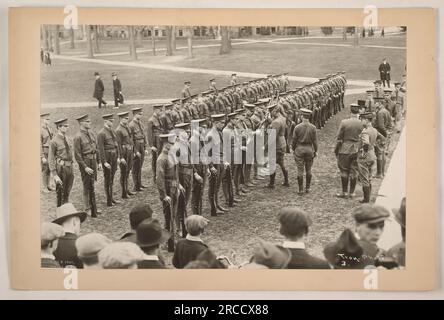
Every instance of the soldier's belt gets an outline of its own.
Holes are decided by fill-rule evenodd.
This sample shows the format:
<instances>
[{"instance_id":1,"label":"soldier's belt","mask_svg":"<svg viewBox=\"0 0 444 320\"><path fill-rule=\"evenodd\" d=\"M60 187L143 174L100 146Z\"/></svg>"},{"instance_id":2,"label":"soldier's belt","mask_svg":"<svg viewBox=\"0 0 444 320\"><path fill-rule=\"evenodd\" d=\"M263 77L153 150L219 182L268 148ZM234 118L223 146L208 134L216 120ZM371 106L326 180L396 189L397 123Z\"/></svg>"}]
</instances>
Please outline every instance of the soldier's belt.
<instances>
[{"instance_id":1,"label":"soldier's belt","mask_svg":"<svg viewBox=\"0 0 444 320\"><path fill-rule=\"evenodd\" d=\"M96 159L96 155L95 153L91 153L89 154L85 154L84 157L91 160L95 160Z\"/></svg>"},{"instance_id":2,"label":"soldier's belt","mask_svg":"<svg viewBox=\"0 0 444 320\"><path fill-rule=\"evenodd\" d=\"M141 137L143 138L134 138L135 141L145 140L145 138Z\"/></svg>"},{"instance_id":3,"label":"soldier's belt","mask_svg":"<svg viewBox=\"0 0 444 320\"><path fill-rule=\"evenodd\" d=\"M123 148L128 150L132 150L133 147L131 146L133 145L127 144L121 146L123 147Z\"/></svg>"},{"instance_id":4,"label":"soldier's belt","mask_svg":"<svg viewBox=\"0 0 444 320\"><path fill-rule=\"evenodd\" d=\"M49 145L44 145L43 144L42 149L49 149Z\"/></svg>"},{"instance_id":5,"label":"soldier's belt","mask_svg":"<svg viewBox=\"0 0 444 320\"><path fill-rule=\"evenodd\" d=\"M63 166L69 167L72 166L73 161L72 160L68 160L58 159L57 162L58 165Z\"/></svg>"},{"instance_id":6,"label":"soldier's belt","mask_svg":"<svg viewBox=\"0 0 444 320\"><path fill-rule=\"evenodd\" d=\"M106 152L110 152L113 153L117 151L117 148L111 148L109 149L105 149Z\"/></svg>"}]
</instances>

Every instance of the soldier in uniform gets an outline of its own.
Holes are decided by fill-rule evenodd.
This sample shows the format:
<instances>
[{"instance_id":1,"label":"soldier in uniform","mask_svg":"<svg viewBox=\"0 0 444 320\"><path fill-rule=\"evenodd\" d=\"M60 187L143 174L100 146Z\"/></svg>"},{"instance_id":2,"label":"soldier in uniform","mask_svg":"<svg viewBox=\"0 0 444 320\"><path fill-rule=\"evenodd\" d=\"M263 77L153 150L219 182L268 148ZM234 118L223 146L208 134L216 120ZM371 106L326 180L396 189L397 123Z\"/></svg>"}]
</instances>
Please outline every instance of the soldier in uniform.
<instances>
[{"instance_id":1,"label":"soldier in uniform","mask_svg":"<svg viewBox=\"0 0 444 320\"><path fill-rule=\"evenodd\" d=\"M42 113L40 117L41 119L41 131L40 135L41 151L41 165L43 185L44 189L42 191L47 192L53 191L50 185L50 171L48 163L48 158L49 148L50 142L54 135L49 126L49 113Z\"/></svg>"},{"instance_id":2,"label":"soldier in uniform","mask_svg":"<svg viewBox=\"0 0 444 320\"><path fill-rule=\"evenodd\" d=\"M302 122L296 126L293 133L292 146L292 150L294 151L294 155L298 171L298 175L297 177L299 190L298 194L303 195L303 180L304 168L306 175L306 183L305 192L309 193L312 176L311 170L314 158L316 157L318 148L316 127L312 124L309 121L312 111L308 109L302 108L300 110L302 117Z\"/></svg>"},{"instance_id":3,"label":"soldier in uniform","mask_svg":"<svg viewBox=\"0 0 444 320\"><path fill-rule=\"evenodd\" d=\"M48 158L48 165L56 186L57 198L57 207L59 207L63 204L69 202L69 197L72 187L74 178L73 171L73 158L72 147L65 136L69 126L67 118L65 118L54 122L57 129L57 134L54 136L49 145Z\"/></svg>"},{"instance_id":4,"label":"soldier in uniform","mask_svg":"<svg viewBox=\"0 0 444 320\"><path fill-rule=\"evenodd\" d=\"M129 127L134 144L134 155L132 173L134 185L134 190L139 192L146 188L142 183L141 176L144 159L148 152L146 149L147 139L146 139L144 127L141 121L143 115L142 108L132 108L133 118L129 125Z\"/></svg>"},{"instance_id":5,"label":"soldier in uniform","mask_svg":"<svg viewBox=\"0 0 444 320\"><path fill-rule=\"evenodd\" d=\"M172 114L172 108L173 104L169 103L168 103L164 105L164 110L163 114L160 119L161 119L163 126L163 133L168 133L172 130L174 129L174 124L175 126L174 120Z\"/></svg>"},{"instance_id":6,"label":"soldier in uniform","mask_svg":"<svg viewBox=\"0 0 444 320\"><path fill-rule=\"evenodd\" d=\"M367 95L365 102L365 106L366 112L374 112L375 110L374 102L373 97L374 91L372 90L368 90L366 91Z\"/></svg>"},{"instance_id":7,"label":"soldier in uniform","mask_svg":"<svg viewBox=\"0 0 444 320\"><path fill-rule=\"evenodd\" d=\"M202 215L202 210L203 194L205 189L207 172L207 167L200 158L205 156L201 152L204 145L204 135L206 127L206 119L191 120L191 128L192 132L190 140L191 152L191 162L194 168L194 173L192 182L192 186L191 205L193 214Z\"/></svg>"},{"instance_id":8,"label":"soldier in uniform","mask_svg":"<svg viewBox=\"0 0 444 320\"><path fill-rule=\"evenodd\" d=\"M130 196L135 194L128 189L128 180L133 163L134 151L134 143L132 135L130 130L128 126L129 122L129 112L123 112L118 114L120 122L116 130L116 136L119 150L120 158L120 180L122 192L122 199L126 199Z\"/></svg>"},{"instance_id":9,"label":"soldier in uniform","mask_svg":"<svg viewBox=\"0 0 444 320\"><path fill-rule=\"evenodd\" d=\"M97 148L97 141L95 136L91 130L91 118L86 114L78 118L77 119L81 128L74 138L74 155L79 167L80 172L83 185L83 191L84 211L90 214L91 217L96 217L101 213L97 211L95 192L95 183L97 180L97 166L99 162Z\"/></svg>"},{"instance_id":10,"label":"soldier in uniform","mask_svg":"<svg viewBox=\"0 0 444 320\"><path fill-rule=\"evenodd\" d=\"M385 107L389 113L392 119L394 119L396 115L396 108L395 103L396 102L392 101L392 90L388 89L385 89L384 92L384 103Z\"/></svg>"},{"instance_id":11,"label":"soldier in uniform","mask_svg":"<svg viewBox=\"0 0 444 320\"><path fill-rule=\"evenodd\" d=\"M189 98L191 95L190 89L191 83L190 81L185 81L184 83L184 87L181 93L182 97L182 98L186 99L184 98Z\"/></svg>"},{"instance_id":12,"label":"soldier in uniform","mask_svg":"<svg viewBox=\"0 0 444 320\"><path fill-rule=\"evenodd\" d=\"M284 157L286 150L286 142L285 138L286 124L286 118L282 114L280 108L273 110L276 106L275 104L268 107L269 112L270 112L273 119L270 124L269 129L273 129L276 130L276 162L280 167L282 171L284 178L283 186L289 187L288 171L285 166ZM275 186L275 181L276 171L270 174L270 179L269 183L266 187L273 189Z\"/></svg>"},{"instance_id":13,"label":"soldier in uniform","mask_svg":"<svg viewBox=\"0 0 444 320\"><path fill-rule=\"evenodd\" d=\"M161 145L159 135L163 133L163 124L161 119L162 115L163 105L153 105L153 115L149 119L147 123L147 137L148 145L150 149L152 157L151 158L151 166L153 174L153 179L155 183L156 180L156 162L158 157L158 153L162 150Z\"/></svg>"},{"instance_id":14,"label":"soldier in uniform","mask_svg":"<svg viewBox=\"0 0 444 320\"><path fill-rule=\"evenodd\" d=\"M372 123L373 113L367 112L360 114L360 118L364 128L360 135L360 140L361 144L359 153L357 161L358 167L359 176L359 180L362 186L364 196L362 201L359 202L363 203L367 203L370 201L371 191L371 180L373 167L376 160L375 147L378 135L379 134L375 128L373 128Z\"/></svg>"},{"instance_id":15,"label":"soldier in uniform","mask_svg":"<svg viewBox=\"0 0 444 320\"><path fill-rule=\"evenodd\" d=\"M237 75L238 74L234 73L232 75L231 73L230 85L233 86L237 84Z\"/></svg>"},{"instance_id":16,"label":"soldier in uniform","mask_svg":"<svg viewBox=\"0 0 444 320\"><path fill-rule=\"evenodd\" d=\"M357 176L357 160L360 142L359 136L363 129L362 122L358 119L359 111L359 105L355 104L350 105L351 114L350 118L342 120L340 126L337 137L337 142L335 152L338 162L338 166L341 173L342 193L338 193L336 197L344 198L353 197L355 189ZM350 182L350 190L348 188Z\"/></svg>"},{"instance_id":17,"label":"soldier in uniform","mask_svg":"<svg viewBox=\"0 0 444 320\"><path fill-rule=\"evenodd\" d=\"M396 113L395 120L395 127L398 133L401 131L401 121L404 110L404 94L401 90L401 83L396 81L395 85L395 89L392 94L392 99L394 100L395 104L395 115Z\"/></svg>"},{"instance_id":18,"label":"soldier in uniform","mask_svg":"<svg viewBox=\"0 0 444 320\"><path fill-rule=\"evenodd\" d=\"M208 155L208 167L210 172L209 183L209 188L208 192L211 211L211 216L216 216L228 210L220 205L218 201L218 195L222 181L225 176L225 172L229 165L229 163L223 160L223 142L222 131L224 126L225 114L216 114L211 116L212 120L212 126L205 138L205 150L204 154Z\"/></svg>"},{"instance_id":19,"label":"soldier in uniform","mask_svg":"<svg viewBox=\"0 0 444 320\"><path fill-rule=\"evenodd\" d=\"M121 202L113 198L113 185L115 173L117 171L117 167L120 163L120 156L116 134L113 128L114 114L106 114L102 116L104 122L104 126L98 134L97 138L98 144L98 148L102 165L104 176L104 183L106 195L107 202L107 206L112 206Z\"/></svg>"},{"instance_id":20,"label":"soldier in uniform","mask_svg":"<svg viewBox=\"0 0 444 320\"><path fill-rule=\"evenodd\" d=\"M175 219L177 211L177 205L179 193L184 193L184 189L179 183L179 179L175 156L170 152L171 146L175 143L176 135L173 133L172 133L158 135L163 146L160 154L157 160L156 175L157 175L156 184L162 204L165 221L165 229L171 232L175 232L175 230L171 228L171 219ZM168 239L168 252L174 252L174 243L172 239Z\"/></svg>"},{"instance_id":21,"label":"soldier in uniform","mask_svg":"<svg viewBox=\"0 0 444 320\"><path fill-rule=\"evenodd\" d=\"M104 91L104 87L103 82L100 77L100 74L97 72L95 72L94 75L96 79L95 82L93 97L97 99L98 101L98 108L102 108L102 103L106 108L107 102L103 100Z\"/></svg>"},{"instance_id":22,"label":"soldier in uniform","mask_svg":"<svg viewBox=\"0 0 444 320\"><path fill-rule=\"evenodd\" d=\"M374 80L374 98L383 98L384 96L384 91L382 87L381 86L382 82L380 80L376 80L375 82Z\"/></svg>"},{"instance_id":23,"label":"soldier in uniform","mask_svg":"<svg viewBox=\"0 0 444 320\"><path fill-rule=\"evenodd\" d=\"M376 98L375 101L376 110L375 115L373 122L373 126L384 138L378 140L375 147L375 151L377 159L377 173L375 178L380 178L384 176L385 172L386 152L389 144L392 125L391 118L389 111L385 107L383 103L383 98Z\"/></svg>"},{"instance_id":24,"label":"soldier in uniform","mask_svg":"<svg viewBox=\"0 0 444 320\"><path fill-rule=\"evenodd\" d=\"M216 82L214 78L213 78L209 80L210 84L209 89L211 91L215 94L218 94L219 92L219 91L216 86Z\"/></svg>"},{"instance_id":25,"label":"soldier in uniform","mask_svg":"<svg viewBox=\"0 0 444 320\"><path fill-rule=\"evenodd\" d=\"M230 207L234 207L233 177L234 151L239 145L238 144L237 138L235 133L234 120L236 113L235 112L227 114L226 118L227 120L225 126L222 131L223 143L223 160L225 164L225 170L224 175L221 179L222 187L227 206Z\"/></svg>"}]
</instances>

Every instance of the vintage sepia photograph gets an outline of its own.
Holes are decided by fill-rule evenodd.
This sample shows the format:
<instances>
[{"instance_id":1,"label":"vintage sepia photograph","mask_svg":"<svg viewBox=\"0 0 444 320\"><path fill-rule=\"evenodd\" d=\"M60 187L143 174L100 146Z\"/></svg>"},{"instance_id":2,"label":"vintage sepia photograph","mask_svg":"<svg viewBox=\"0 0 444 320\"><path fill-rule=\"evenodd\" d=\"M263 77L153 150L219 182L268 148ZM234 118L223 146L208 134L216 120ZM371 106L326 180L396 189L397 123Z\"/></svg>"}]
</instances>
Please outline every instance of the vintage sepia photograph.
<instances>
[{"instance_id":1,"label":"vintage sepia photograph","mask_svg":"<svg viewBox=\"0 0 444 320\"><path fill-rule=\"evenodd\" d=\"M62 25L44 24L40 31L40 172L41 268L119 269L406 269L406 149L407 81L406 53L407 26L366 27L360 26L237 26L121 25L78 25L67 29Z\"/></svg>"}]
</instances>

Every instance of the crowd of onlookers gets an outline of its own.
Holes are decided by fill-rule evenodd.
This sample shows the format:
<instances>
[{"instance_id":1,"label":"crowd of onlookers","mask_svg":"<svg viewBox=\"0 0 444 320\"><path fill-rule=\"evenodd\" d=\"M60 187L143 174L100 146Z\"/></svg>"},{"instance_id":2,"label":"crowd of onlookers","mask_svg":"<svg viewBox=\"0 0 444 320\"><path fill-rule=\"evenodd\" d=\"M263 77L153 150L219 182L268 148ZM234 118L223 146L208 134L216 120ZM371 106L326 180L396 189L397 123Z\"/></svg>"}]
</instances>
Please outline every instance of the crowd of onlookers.
<instances>
[{"instance_id":1,"label":"crowd of onlookers","mask_svg":"<svg viewBox=\"0 0 444 320\"><path fill-rule=\"evenodd\" d=\"M187 236L177 241L171 265L179 269L256 268L287 269L360 269L368 266L383 267L388 269L405 267L405 197L399 209L393 209L393 216L400 225L402 232L402 241L387 251L378 247L378 242L384 230L385 221L390 218L390 213L383 207L373 204L363 204L351 210L356 224L353 229L345 229L336 241L328 244L324 247L324 258L314 257L307 249L307 239L312 221L307 213L296 207L283 207L277 216L281 235L286 238L281 245L260 241L253 251L251 259L239 266L232 264L227 257L220 257L205 243L203 235L209 220L200 215L191 215L186 218ZM129 214L129 221L132 230L115 242L100 233L90 233L81 235L81 224L87 217L86 213L78 210L69 202L57 208L57 218L51 222L44 222L41 227L41 266L47 268L57 268L71 266L78 268L129 269L163 269L168 265L163 257L160 249L170 237L170 233L162 227L158 219L153 218L153 211L149 205L136 205Z\"/></svg>"}]
</instances>

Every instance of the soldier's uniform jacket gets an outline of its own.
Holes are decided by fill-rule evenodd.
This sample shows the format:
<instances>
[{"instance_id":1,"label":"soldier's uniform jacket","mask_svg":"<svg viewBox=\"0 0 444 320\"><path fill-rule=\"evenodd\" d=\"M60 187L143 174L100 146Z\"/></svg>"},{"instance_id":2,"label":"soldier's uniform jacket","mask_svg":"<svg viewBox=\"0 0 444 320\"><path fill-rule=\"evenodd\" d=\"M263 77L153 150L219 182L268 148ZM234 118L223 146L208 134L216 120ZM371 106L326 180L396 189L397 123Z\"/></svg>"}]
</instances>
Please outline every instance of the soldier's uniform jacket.
<instances>
[{"instance_id":1,"label":"soldier's uniform jacket","mask_svg":"<svg viewBox=\"0 0 444 320\"><path fill-rule=\"evenodd\" d=\"M57 165L66 166L71 166L73 157L72 150L72 144L62 133L57 133L51 141L49 145L48 162L50 171L53 175L57 175Z\"/></svg>"},{"instance_id":2,"label":"soldier's uniform jacket","mask_svg":"<svg viewBox=\"0 0 444 320\"><path fill-rule=\"evenodd\" d=\"M286 148L285 132L286 128L286 121L284 117L280 115L278 117L273 120L272 121L269 127L271 129L275 129L276 131L276 152L285 152Z\"/></svg>"},{"instance_id":3,"label":"soldier's uniform jacket","mask_svg":"<svg viewBox=\"0 0 444 320\"><path fill-rule=\"evenodd\" d=\"M122 90L122 86L120 80L118 79L114 80L113 78L113 87L114 93L115 95L119 94Z\"/></svg>"},{"instance_id":4,"label":"soldier's uniform jacket","mask_svg":"<svg viewBox=\"0 0 444 320\"><path fill-rule=\"evenodd\" d=\"M102 80L100 78L95 80L95 86L94 90L93 97L98 99L103 97L104 87Z\"/></svg>"},{"instance_id":5,"label":"soldier's uniform jacket","mask_svg":"<svg viewBox=\"0 0 444 320\"><path fill-rule=\"evenodd\" d=\"M382 87L377 87L379 88L375 88L374 93L374 97L377 98L383 98L384 96L384 91Z\"/></svg>"},{"instance_id":6,"label":"soldier's uniform jacket","mask_svg":"<svg viewBox=\"0 0 444 320\"><path fill-rule=\"evenodd\" d=\"M205 145L208 145L213 144L213 146L208 153L209 161L208 166L209 164L209 168L213 168L215 164L219 164L223 163L224 150L223 147L223 141L222 132L219 132L217 129L211 128L208 132L205 138ZM215 159L212 158L213 154L219 154L219 159L217 159L216 155L215 155ZM215 162L212 161L214 160Z\"/></svg>"},{"instance_id":7,"label":"soldier's uniform jacket","mask_svg":"<svg viewBox=\"0 0 444 320\"><path fill-rule=\"evenodd\" d=\"M192 121L193 120L198 119L200 118L199 113L199 111L196 103L193 101L188 105Z\"/></svg>"},{"instance_id":8,"label":"soldier's uniform jacket","mask_svg":"<svg viewBox=\"0 0 444 320\"><path fill-rule=\"evenodd\" d=\"M41 158L48 158L49 148L50 142L54 135L48 126L42 126L41 129L40 141L41 143Z\"/></svg>"},{"instance_id":9,"label":"soldier's uniform jacket","mask_svg":"<svg viewBox=\"0 0 444 320\"><path fill-rule=\"evenodd\" d=\"M144 131L144 127L141 121L137 121L136 119L131 119L133 120L129 123L129 127L134 144L134 155L138 152L142 154L145 150L146 145L147 141Z\"/></svg>"},{"instance_id":10,"label":"soldier's uniform jacket","mask_svg":"<svg viewBox=\"0 0 444 320\"><path fill-rule=\"evenodd\" d=\"M114 150L117 154L117 158L120 158L120 154L119 150L118 145L116 134L112 128L107 128L105 127L101 129L101 130L98 134L97 138L98 142L98 147L100 158L102 165L107 161L106 158L106 154L107 150L109 152Z\"/></svg>"},{"instance_id":11,"label":"soldier's uniform jacket","mask_svg":"<svg viewBox=\"0 0 444 320\"><path fill-rule=\"evenodd\" d=\"M391 98L384 100L384 105L387 110L392 117L395 117L396 115L396 113L395 102L391 100Z\"/></svg>"},{"instance_id":12,"label":"soldier's uniform jacket","mask_svg":"<svg viewBox=\"0 0 444 320\"><path fill-rule=\"evenodd\" d=\"M173 120L169 114L165 113L160 117L160 120L162 124L163 133L168 133L172 130L174 129L174 124Z\"/></svg>"},{"instance_id":13,"label":"soldier's uniform jacket","mask_svg":"<svg viewBox=\"0 0 444 320\"><path fill-rule=\"evenodd\" d=\"M376 160L375 149L376 141L379 133L378 132L375 128L371 127L366 127L368 128L364 128L360 135L361 146L360 147L361 152L359 156L359 159L364 161L369 160L369 161Z\"/></svg>"},{"instance_id":14,"label":"soldier's uniform jacket","mask_svg":"<svg viewBox=\"0 0 444 320\"><path fill-rule=\"evenodd\" d=\"M404 104L404 93L398 90L394 90L392 93L392 97L395 98L395 103L400 105L403 106Z\"/></svg>"},{"instance_id":15,"label":"soldier's uniform jacket","mask_svg":"<svg viewBox=\"0 0 444 320\"><path fill-rule=\"evenodd\" d=\"M160 199L163 200L167 196L173 197L177 194L178 184L178 172L177 167L173 159L170 159L169 154L169 148L164 148L160 154L157 160L156 175L156 183L159 194Z\"/></svg>"},{"instance_id":16,"label":"soldier's uniform jacket","mask_svg":"<svg viewBox=\"0 0 444 320\"><path fill-rule=\"evenodd\" d=\"M339 145L339 149L337 150L339 154L353 154L359 152L360 141L359 136L363 129L363 125L362 125L361 121L356 118L342 119L337 137L337 140Z\"/></svg>"},{"instance_id":17,"label":"soldier's uniform jacket","mask_svg":"<svg viewBox=\"0 0 444 320\"><path fill-rule=\"evenodd\" d=\"M174 148L176 149L176 154L178 161L178 171L180 174L184 174L188 175L192 177L192 176L194 172L194 166L191 162L191 149L190 145L188 141L184 141L180 139L177 139L173 147Z\"/></svg>"},{"instance_id":18,"label":"soldier's uniform jacket","mask_svg":"<svg viewBox=\"0 0 444 320\"><path fill-rule=\"evenodd\" d=\"M371 98L367 98L365 104L366 112L374 112L375 107L374 102L375 101Z\"/></svg>"},{"instance_id":19,"label":"soldier's uniform jacket","mask_svg":"<svg viewBox=\"0 0 444 320\"><path fill-rule=\"evenodd\" d=\"M182 118L181 116L175 107L173 107L171 111L171 115L170 117L173 123L180 123L182 122Z\"/></svg>"},{"instance_id":20,"label":"soldier's uniform jacket","mask_svg":"<svg viewBox=\"0 0 444 320\"><path fill-rule=\"evenodd\" d=\"M386 137L388 136L389 130L391 130L392 126L392 121L391 116L388 111L383 107L381 107L377 109L375 118L374 119L373 123L373 127L378 130L378 132L382 134L385 138Z\"/></svg>"},{"instance_id":21,"label":"soldier's uniform jacket","mask_svg":"<svg viewBox=\"0 0 444 320\"><path fill-rule=\"evenodd\" d=\"M182 93L181 93L183 98L188 98L192 95L191 94L189 89L185 87L182 91Z\"/></svg>"},{"instance_id":22,"label":"soldier's uniform jacket","mask_svg":"<svg viewBox=\"0 0 444 320\"><path fill-rule=\"evenodd\" d=\"M119 124L116 130L116 137L119 149L119 152L122 157L129 152L133 153L134 151L134 144L130 129L126 126Z\"/></svg>"},{"instance_id":23,"label":"soldier's uniform jacket","mask_svg":"<svg viewBox=\"0 0 444 320\"><path fill-rule=\"evenodd\" d=\"M204 165L199 157L196 158L198 159L196 159L198 163L193 163L193 167L196 173L200 175L203 179L204 178L205 172L205 165ZM190 145L195 144L199 146L198 150L195 150L200 152L203 146L204 146L204 142L201 135L192 135L190 139ZM201 157L206 155L200 155Z\"/></svg>"},{"instance_id":24,"label":"soldier's uniform jacket","mask_svg":"<svg viewBox=\"0 0 444 320\"><path fill-rule=\"evenodd\" d=\"M74 154L75 158L81 169L85 169L87 166L84 159L88 158L89 159L98 159L97 154L97 140L95 136L91 130L85 130L81 129L74 138Z\"/></svg>"},{"instance_id":25,"label":"soldier's uniform jacket","mask_svg":"<svg viewBox=\"0 0 444 320\"><path fill-rule=\"evenodd\" d=\"M210 85L209 90L212 91L216 94L220 91L215 87L217 86L214 85Z\"/></svg>"},{"instance_id":26,"label":"soldier's uniform jacket","mask_svg":"<svg viewBox=\"0 0 444 320\"><path fill-rule=\"evenodd\" d=\"M199 117L202 118L209 118L211 114L208 105L204 102L203 101L198 104Z\"/></svg>"},{"instance_id":27,"label":"soldier's uniform jacket","mask_svg":"<svg viewBox=\"0 0 444 320\"><path fill-rule=\"evenodd\" d=\"M182 109L180 111L182 115L183 122L188 123L190 122L192 118L189 110L188 105L183 105Z\"/></svg>"},{"instance_id":28,"label":"soldier's uniform jacket","mask_svg":"<svg viewBox=\"0 0 444 320\"><path fill-rule=\"evenodd\" d=\"M298 155L298 149L303 148L308 148L313 150L313 152L317 152L318 147L317 142L317 135L316 128L312 123L307 122L305 123L301 123L297 125L294 129L293 134L292 145L292 149L295 150L295 155Z\"/></svg>"}]
</instances>

